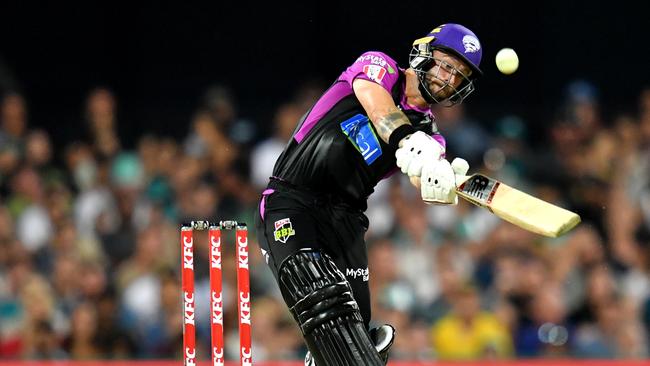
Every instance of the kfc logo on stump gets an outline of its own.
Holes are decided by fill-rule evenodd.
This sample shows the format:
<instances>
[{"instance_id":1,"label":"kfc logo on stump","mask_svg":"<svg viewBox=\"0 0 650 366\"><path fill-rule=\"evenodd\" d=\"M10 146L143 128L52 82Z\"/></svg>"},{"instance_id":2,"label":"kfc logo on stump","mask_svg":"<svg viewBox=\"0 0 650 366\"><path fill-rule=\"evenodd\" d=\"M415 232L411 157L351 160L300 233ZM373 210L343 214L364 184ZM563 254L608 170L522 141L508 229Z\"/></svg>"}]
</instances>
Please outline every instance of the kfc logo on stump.
<instances>
[{"instance_id":1,"label":"kfc logo on stump","mask_svg":"<svg viewBox=\"0 0 650 366\"><path fill-rule=\"evenodd\" d=\"M221 241L220 237L212 237L210 238L211 242L211 267L214 268L221 269L222 260L220 246L221 248Z\"/></svg>"}]
</instances>

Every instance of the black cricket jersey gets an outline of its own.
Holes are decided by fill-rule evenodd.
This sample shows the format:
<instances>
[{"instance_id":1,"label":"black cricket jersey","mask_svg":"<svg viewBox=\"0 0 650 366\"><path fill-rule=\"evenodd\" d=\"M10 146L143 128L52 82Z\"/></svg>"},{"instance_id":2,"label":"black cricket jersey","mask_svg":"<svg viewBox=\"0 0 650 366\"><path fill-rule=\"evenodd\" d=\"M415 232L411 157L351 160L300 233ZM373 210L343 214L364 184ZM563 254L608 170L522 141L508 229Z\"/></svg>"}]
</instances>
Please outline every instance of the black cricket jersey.
<instances>
[{"instance_id":1,"label":"black cricket jersey","mask_svg":"<svg viewBox=\"0 0 650 366\"><path fill-rule=\"evenodd\" d=\"M382 52L366 52L359 57L354 64L345 70L300 121L291 139L276 162L273 173L273 178L316 193L334 195L356 208L365 211L367 199L378 182L397 171L394 149L381 140L363 108L353 92L352 84L355 79L359 78L372 81L382 86L391 94L396 105L404 111L415 128L430 134L434 134L433 119L430 109L420 109L406 104L404 70L399 68L395 61ZM438 135L434 137L445 146L443 137Z\"/></svg>"}]
</instances>

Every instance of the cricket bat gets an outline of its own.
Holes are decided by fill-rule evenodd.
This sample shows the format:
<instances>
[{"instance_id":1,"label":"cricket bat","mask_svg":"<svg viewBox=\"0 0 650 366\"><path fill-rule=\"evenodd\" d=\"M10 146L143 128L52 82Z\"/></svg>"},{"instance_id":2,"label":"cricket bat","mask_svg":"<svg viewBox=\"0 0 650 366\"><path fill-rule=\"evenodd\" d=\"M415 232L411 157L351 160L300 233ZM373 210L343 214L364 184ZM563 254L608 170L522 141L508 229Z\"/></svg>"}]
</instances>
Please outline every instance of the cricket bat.
<instances>
[{"instance_id":1,"label":"cricket bat","mask_svg":"<svg viewBox=\"0 0 650 366\"><path fill-rule=\"evenodd\" d=\"M571 230L581 221L580 216L573 212L547 202L505 184L497 180L481 174L466 175L458 185L456 192L458 196L480 207L486 208L499 217L526 230L549 237L558 237Z\"/></svg>"}]
</instances>

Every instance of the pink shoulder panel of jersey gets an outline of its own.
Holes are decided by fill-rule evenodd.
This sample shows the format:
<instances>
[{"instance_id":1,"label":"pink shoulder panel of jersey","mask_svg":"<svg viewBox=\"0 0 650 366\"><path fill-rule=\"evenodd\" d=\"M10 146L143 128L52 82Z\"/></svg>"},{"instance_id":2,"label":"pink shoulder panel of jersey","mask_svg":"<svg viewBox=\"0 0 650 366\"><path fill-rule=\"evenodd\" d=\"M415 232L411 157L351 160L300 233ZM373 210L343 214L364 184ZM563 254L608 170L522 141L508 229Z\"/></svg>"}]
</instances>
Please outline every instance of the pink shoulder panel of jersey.
<instances>
[{"instance_id":1,"label":"pink shoulder panel of jersey","mask_svg":"<svg viewBox=\"0 0 650 366\"><path fill-rule=\"evenodd\" d=\"M395 61L382 52L372 51L364 53L349 67L340 75L336 82L316 103L297 132L293 137L299 144L320 120L334 105L347 96L353 93L352 84L356 78L360 78L378 83L388 91L390 92L397 81L399 77L399 70Z\"/></svg>"},{"instance_id":2,"label":"pink shoulder panel of jersey","mask_svg":"<svg viewBox=\"0 0 650 366\"><path fill-rule=\"evenodd\" d=\"M346 80L351 87L353 82L356 78L372 81L380 85L390 92L397 81L399 77L399 70L396 62L384 53L376 51L370 51L362 54L341 76L338 80Z\"/></svg>"}]
</instances>

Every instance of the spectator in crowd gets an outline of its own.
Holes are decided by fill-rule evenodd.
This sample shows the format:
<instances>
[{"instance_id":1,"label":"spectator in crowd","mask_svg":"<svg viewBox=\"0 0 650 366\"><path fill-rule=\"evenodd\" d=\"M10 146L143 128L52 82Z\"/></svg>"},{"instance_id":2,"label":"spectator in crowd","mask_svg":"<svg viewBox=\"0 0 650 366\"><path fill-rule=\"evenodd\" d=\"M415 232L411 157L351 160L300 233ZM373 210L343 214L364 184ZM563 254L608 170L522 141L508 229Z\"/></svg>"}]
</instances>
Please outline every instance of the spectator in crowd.
<instances>
[{"instance_id":1,"label":"spectator in crowd","mask_svg":"<svg viewBox=\"0 0 650 366\"><path fill-rule=\"evenodd\" d=\"M471 285L465 285L454 294L452 311L435 323L431 331L431 335L434 349L438 358L445 360L453 359L460 360L507 358L512 356L513 352L512 339L506 328L500 323L494 314L485 311L481 311L479 295L475 288Z\"/></svg>"},{"instance_id":2,"label":"spectator in crowd","mask_svg":"<svg viewBox=\"0 0 650 366\"><path fill-rule=\"evenodd\" d=\"M182 291L178 276L171 270L161 271L160 306L160 310L156 315L155 319L146 325L140 332L136 333L140 342L138 351L141 356L149 358L178 358L181 351L177 346L182 340L182 328L183 316L182 312L178 312L178 294ZM128 334L135 334L131 332Z\"/></svg>"},{"instance_id":3,"label":"spectator in crowd","mask_svg":"<svg viewBox=\"0 0 650 366\"><path fill-rule=\"evenodd\" d=\"M20 161L24 156L25 134L28 127L27 117L28 118L26 102L24 98L21 94L14 92L9 92L4 95L0 101L0 179L3 179L17 167ZM0 184L6 183L0 180Z\"/></svg>"},{"instance_id":4,"label":"spectator in crowd","mask_svg":"<svg viewBox=\"0 0 650 366\"><path fill-rule=\"evenodd\" d=\"M258 190L262 190L265 186L272 172L275 161L279 156L291 137L295 127L295 123L305 112L295 103L286 103L278 108L275 115L273 132L272 136L256 145L251 154L251 179Z\"/></svg>"},{"instance_id":5,"label":"spectator in crowd","mask_svg":"<svg viewBox=\"0 0 650 366\"><path fill-rule=\"evenodd\" d=\"M33 360L64 360L69 358L69 356L61 347L56 333L49 322L45 321L40 321L35 325L33 337L33 347L26 353L25 358Z\"/></svg>"},{"instance_id":6,"label":"spectator in crowd","mask_svg":"<svg viewBox=\"0 0 650 366\"><path fill-rule=\"evenodd\" d=\"M120 151L122 147L118 132L117 109L117 101L112 91L109 88L101 86L94 89L89 92L87 96L85 108L85 120L87 132L87 137L98 157L103 158L108 158L112 157Z\"/></svg>"},{"instance_id":7,"label":"spectator in crowd","mask_svg":"<svg viewBox=\"0 0 650 366\"><path fill-rule=\"evenodd\" d=\"M72 359L81 360L92 360L101 357L101 347L98 341L97 309L91 302L84 302L75 308L71 316L70 331L68 335L63 341L63 349L69 354Z\"/></svg>"},{"instance_id":8,"label":"spectator in crowd","mask_svg":"<svg viewBox=\"0 0 650 366\"><path fill-rule=\"evenodd\" d=\"M214 121L218 129L223 132L228 139L232 140L235 144L247 147L251 147L257 137L257 127L248 119L240 118L238 114L239 110L237 103L237 99L229 86L218 84L206 89L202 97L201 104L201 108L207 112Z\"/></svg>"}]
</instances>

